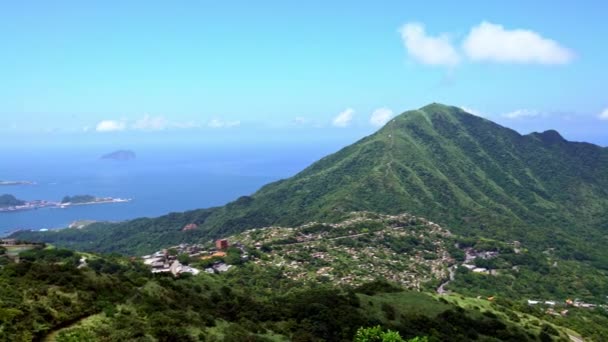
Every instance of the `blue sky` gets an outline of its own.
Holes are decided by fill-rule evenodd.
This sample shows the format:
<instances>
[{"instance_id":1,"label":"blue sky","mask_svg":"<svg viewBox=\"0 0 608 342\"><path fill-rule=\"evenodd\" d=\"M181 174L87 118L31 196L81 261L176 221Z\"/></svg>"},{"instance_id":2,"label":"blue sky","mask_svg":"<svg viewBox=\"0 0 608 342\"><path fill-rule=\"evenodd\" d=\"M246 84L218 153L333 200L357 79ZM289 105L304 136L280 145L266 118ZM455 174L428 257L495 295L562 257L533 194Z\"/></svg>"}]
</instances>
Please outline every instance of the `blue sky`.
<instances>
[{"instance_id":1,"label":"blue sky","mask_svg":"<svg viewBox=\"0 0 608 342\"><path fill-rule=\"evenodd\" d=\"M348 1L222 1L5 1L0 3L0 135L13 142L23 138L33 145L59 141L83 143L169 141L196 139L238 141L331 140L350 141L369 133L393 115L436 101L459 106L524 133L557 128L566 138L608 145L608 93L606 89L608 50L605 45L607 5L601 2L509 1L412 2L408 1L358 2Z\"/></svg>"}]
</instances>

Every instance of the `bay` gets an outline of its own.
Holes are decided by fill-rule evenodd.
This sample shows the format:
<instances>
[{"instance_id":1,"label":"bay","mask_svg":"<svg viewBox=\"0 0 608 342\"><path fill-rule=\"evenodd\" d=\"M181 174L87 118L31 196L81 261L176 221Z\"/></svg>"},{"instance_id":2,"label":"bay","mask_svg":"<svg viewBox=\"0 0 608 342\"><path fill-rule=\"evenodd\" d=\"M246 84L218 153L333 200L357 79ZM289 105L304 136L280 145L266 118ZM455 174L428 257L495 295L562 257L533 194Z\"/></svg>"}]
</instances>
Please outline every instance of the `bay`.
<instances>
[{"instance_id":1,"label":"bay","mask_svg":"<svg viewBox=\"0 0 608 342\"><path fill-rule=\"evenodd\" d=\"M205 146L140 147L134 150L138 157L134 160L124 162L100 159L101 155L111 151L107 147L56 149L28 151L2 151L4 162L0 167L0 180L24 180L37 182L33 185L0 186L0 194L8 193L24 200L44 199L58 201L66 195L88 194L99 197L131 198L131 202L76 206L63 209L49 208L0 214L0 236L19 229L49 229L62 228L77 220L119 221L140 217L154 217L169 213L222 205L243 195L251 194L266 183L291 176L337 147L332 145L320 146L299 145L279 146Z\"/></svg>"}]
</instances>

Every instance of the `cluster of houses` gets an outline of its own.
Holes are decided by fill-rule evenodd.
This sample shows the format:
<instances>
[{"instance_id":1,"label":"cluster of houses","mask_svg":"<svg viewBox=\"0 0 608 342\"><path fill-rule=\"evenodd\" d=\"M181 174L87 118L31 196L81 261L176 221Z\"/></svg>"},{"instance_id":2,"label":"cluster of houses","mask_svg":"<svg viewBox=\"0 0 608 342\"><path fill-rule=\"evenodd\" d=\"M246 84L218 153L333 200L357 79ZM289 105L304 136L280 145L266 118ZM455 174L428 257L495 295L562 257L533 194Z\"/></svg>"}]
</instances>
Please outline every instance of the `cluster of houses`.
<instances>
[{"instance_id":1,"label":"cluster of houses","mask_svg":"<svg viewBox=\"0 0 608 342\"><path fill-rule=\"evenodd\" d=\"M226 250L230 246L228 240L224 239L220 239L215 242L215 248L206 248L202 245L198 244L182 244L158 251L150 255L146 255L142 257L144 264L150 266L152 273L170 273L176 276L182 273L190 273L194 275L200 274L201 270L181 263L178 259L178 255L187 255L191 261L200 260L206 260L214 258L221 258L226 256ZM227 271L231 266L222 261L217 261L203 270L208 273L217 273ZM235 247L244 250L244 246L235 243Z\"/></svg>"},{"instance_id":2,"label":"cluster of houses","mask_svg":"<svg viewBox=\"0 0 608 342\"><path fill-rule=\"evenodd\" d=\"M0 246L12 246L17 245L17 240L15 239L0 239Z\"/></svg>"},{"instance_id":3,"label":"cluster of houses","mask_svg":"<svg viewBox=\"0 0 608 342\"><path fill-rule=\"evenodd\" d=\"M147 255L142 257L145 264L151 267L151 273L165 273L169 272L176 276L182 273L190 273L194 275L199 274L200 270L192 267L181 264L177 259L177 254L169 253L169 249L164 249L151 255Z\"/></svg>"},{"instance_id":4,"label":"cluster of houses","mask_svg":"<svg viewBox=\"0 0 608 342\"><path fill-rule=\"evenodd\" d=\"M590 303L586 303L579 300L568 299L563 302L557 302L553 300L549 300L545 301L528 299L527 301L528 305L532 306L541 305L548 307L546 311L547 314L558 316L566 316L569 311L566 307L572 307L588 309L593 309L599 306L595 304ZM556 310L555 307L561 307L563 310ZM599 305L601 307L607 307L604 305Z\"/></svg>"},{"instance_id":5,"label":"cluster of houses","mask_svg":"<svg viewBox=\"0 0 608 342\"><path fill-rule=\"evenodd\" d=\"M500 254L496 251L477 251L470 247L464 249L465 255L465 260L462 266L470 270L475 273L488 274L493 275L497 275L497 270L490 270L486 268L482 267L478 267L474 264L474 260L479 258L480 259L489 259L497 257Z\"/></svg>"},{"instance_id":6,"label":"cluster of houses","mask_svg":"<svg viewBox=\"0 0 608 342\"><path fill-rule=\"evenodd\" d=\"M297 227L283 227L275 226L245 231L237 236L239 240L266 253L265 258L258 258L252 262L262 267L270 266L281 267L284 275L293 280L300 281L315 280L328 281L335 284L354 286L373 280L380 276L413 289L419 289L421 284L433 277L444 278L447 272L444 266L454 262L447 251L442 239L435 239L436 236L449 236L449 232L436 224L407 214L395 215L383 215L361 212L352 214L347 220L336 223L311 222ZM424 244L407 253L400 253L384 242L411 236ZM357 238L365 237L365 247L361 246Z\"/></svg>"}]
</instances>

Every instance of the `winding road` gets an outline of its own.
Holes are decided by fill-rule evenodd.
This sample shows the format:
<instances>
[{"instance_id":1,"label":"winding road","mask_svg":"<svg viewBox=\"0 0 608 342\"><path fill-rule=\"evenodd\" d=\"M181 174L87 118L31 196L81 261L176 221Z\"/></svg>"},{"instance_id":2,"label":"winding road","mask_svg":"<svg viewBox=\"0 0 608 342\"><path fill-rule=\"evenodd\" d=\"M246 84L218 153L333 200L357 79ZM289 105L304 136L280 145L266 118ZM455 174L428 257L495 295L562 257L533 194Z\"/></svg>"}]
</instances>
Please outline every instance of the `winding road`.
<instances>
[{"instance_id":1,"label":"winding road","mask_svg":"<svg viewBox=\"0 0 608 342\"><path fill-rule=\"evenodd\" d=\"M455 274L455 270L457 266L458 265L454 265L448 268L449 274L449 279L440 284L440 285L437 289L437 293L441 295L445 294L449 291L445 290L445 286L449 284L453 279L454 281Z\"/></svg>"}]
</instances>

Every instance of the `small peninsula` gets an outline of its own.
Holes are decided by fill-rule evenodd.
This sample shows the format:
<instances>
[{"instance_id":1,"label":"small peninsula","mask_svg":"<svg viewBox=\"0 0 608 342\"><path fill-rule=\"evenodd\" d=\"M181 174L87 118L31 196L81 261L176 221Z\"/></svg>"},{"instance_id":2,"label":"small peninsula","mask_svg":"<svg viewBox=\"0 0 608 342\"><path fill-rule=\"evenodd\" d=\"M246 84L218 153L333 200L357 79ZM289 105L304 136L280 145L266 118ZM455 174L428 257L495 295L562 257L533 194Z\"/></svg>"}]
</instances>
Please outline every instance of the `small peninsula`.
<instances>
[{"instance_id":1,"label":"small peninsula","mask_svg":"<svg viewBox=\"0 0 608 342\"><path fill-rule=\"evenodd\" d=\"M130 150L118 150L101 156L101 159L106 160L127 161L133 160L136 159L136 153Z\"/></svg>"},{"instance_id":2,"label":"small peninsula","mask_svg":"<svg viewBox=\"0 0 608 342\"><path fill-rule=\"evenodd\" d=\"M13 206L17 206L25 204L25 201L17 199L16 197L10 194L5 194L0 196L0 208L10 207Z\"/></svg>"},{"instance_id":3,"label":"small peninsula","mask_svg":"<svg viewBox=\"0 0 608 342\"><path fill-rule=\"evenodd\" d=\"M97 197L90 195L77 195L73 196L65 196L59 205L63 207L71 205L82 205L95 204L112 203L116 203L127 202L131 199L126 199L107 197Z\"/></svg>"},{"instance_id":4,"label":"small peninsula","mask_svg":"<svg viewBox=\"0 0 608 342\"><path fill-rule=\"evenodd\" d=\"M108 197L97 197L89 195L85 195L65 196L60 202L43 200L24 201L20 200L9 194L0 196L0 212L11 212L47 208L56 208L63 209L71 206L100 204L111 203L122 203L131 201L131 199L127 199Z\"/></svg>"}]
</instances>

